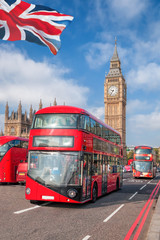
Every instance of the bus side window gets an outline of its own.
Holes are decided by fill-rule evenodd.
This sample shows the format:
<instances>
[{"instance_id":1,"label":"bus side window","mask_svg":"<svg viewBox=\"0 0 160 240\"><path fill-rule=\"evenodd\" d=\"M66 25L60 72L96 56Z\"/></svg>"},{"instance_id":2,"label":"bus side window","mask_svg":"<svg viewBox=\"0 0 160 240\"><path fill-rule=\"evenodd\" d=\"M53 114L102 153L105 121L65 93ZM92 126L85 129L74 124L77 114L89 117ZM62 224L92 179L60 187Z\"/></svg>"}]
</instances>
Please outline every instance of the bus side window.
<instances>
[{"instance_id":1,"label":"bus side window","mask_svg":"<svg viewBox=\"0 0 160 240\"><path fill-rule=\"evenodd\" d=\"M92 118L91 121L91 133L96 134L96 123Z\"/></svg>"},{"instance_id":2,"label":"bus side window","mask_svg":"<svg viewBox=\"0 0 160 240\"><path fill-rule=\"evenodd\" d=\"M21 147L20 140L13 140L8 143L10 147L10 148L15 147Z\"/></svg>"},{"instance_id":3,"label":"bus side window","mask_svg":"<svg viewBox=\"0 0 160 240\"><path fill-rule=\"evenodd\" d=\"M89 116L83 115L81 115L80 118L80 122L79 127L82 129L86 129L84 130L90 131L91 129L90 119Z\"/></svg>"},{"instance_id":4,"label":"bus side window","mask_svg":"<svg viewBox=\"0 0 160 240\"><path fill-rule=\"evenodd\" d=\"M113 168L112 157L108 157L108 169L109 173L113 173Z\"/></svg>"},{"instance_id":5,"label":"bus side window","mask_svg":"<svg viewBox=\"0 0 160 240\"><path fill-rule=\"evenodd\" d=\"M28 141L21 141L21 147L24 148L28 148Z\"/></svg>"},{"instance_id":6,"label":"bus side window","mask_svg":"<svg viewBox=\"0 0 160 240\"><path fill-rule=\"evenodd\" d=\"M21 147L20 140L14 140L14 147Z\"/></svg>"},{"instance_id":7,"label":"bus side window","mask_svg":"<svg viewBox=\"0 0 160 240\"><path fill-rule=\"evenodd\" d=\"M121 139L119 135L116 135L116 142L119 146L121 143Z\"/></svg>"},{"instance_id":8,"label":"bus side window","mask_svg":"<svg viewBox=\"0 0 160 240\"><path fill-rule=\"evenodd\" d=\"M3 157L9 149L10 147L8 143L5 144L0 147L1 148L0 153L0 161L1 161Z\"/></svg>"},{"instance_id":9,"label":"bus side window","mask_svg":"<svg viewBox=\"0 0 160 240\"><path fill-rule=\"evenodd\" d=\"M102 136L102 125L97 122L96 123L96 135L100 137Z\"/></svg>"},{"instance_id":10,"label":"bus side window","mask_svg":"<svg viewBox=\"0 0 160 240\"><path fill-rule=\"evenodd\" d=\"M85 116L86 126L86 130L90 131L91 129L90 118L87 116Z\"/></svg>"},{"instance_id":11,"label":"bus side window","mask_svg":"<svg viewBox=\"0 0 160 240\"><path fill-rule=\"evenodd\" d=\"M97 163L97 154L94 154L94 156L92 168L92 175L97 175L98 174L98 170L97 166L98 168Z\"/></svg>"},{"instance_id":12,"label":"bus side window","mask_svg":"<svg viewBox=\"0 0 160 240\"><path fill-rule=\"evenodd\" d=\"M101 174L101 163L100 158L97 162L97 171L98 175Z\"/></svg>"},{"instance_id":13,"label":"bus side window","mask_svg":"<svg viewBox=\"0 0 160 240\"><path fill-rule=\"evenodd\" d=\"M85 116L83 115L80 116L79 127L80 129L84 129L85 127Z\"/></svg>"},{"instance_id":14,"label":"bus side window","mask_svg":"<svg viewBox=\"0 0 160 240\"><path fill-rule=\"evenodd\" d=\"M109 140L109 130L106 128L105 130L104 137L106 140Z\"/></svg>"}]
</instances>

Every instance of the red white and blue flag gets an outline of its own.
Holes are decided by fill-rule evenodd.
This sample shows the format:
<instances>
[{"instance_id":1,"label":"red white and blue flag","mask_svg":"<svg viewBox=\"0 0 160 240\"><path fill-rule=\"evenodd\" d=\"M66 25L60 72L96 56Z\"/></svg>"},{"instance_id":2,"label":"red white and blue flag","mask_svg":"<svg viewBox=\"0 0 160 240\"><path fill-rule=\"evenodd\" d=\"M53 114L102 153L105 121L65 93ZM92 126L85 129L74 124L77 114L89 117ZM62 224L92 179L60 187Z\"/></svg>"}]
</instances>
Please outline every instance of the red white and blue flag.
<instances>
[{"instance_id":1,"label":"red white and blue flag","mask_svg":"<svg viewBox=\"0 0 160 240\"><path fill-rule=\"evenodd\" d=\"M0 0L0 39L9 41L24 40L46 46L48 46L52 53L56 55L61 45L60 36L62 32L66 27L68 22L73 20L72 16L60 13L55 10L45 6L30 4L26 2L19 0Z\"/></svg>"}]
</instances>

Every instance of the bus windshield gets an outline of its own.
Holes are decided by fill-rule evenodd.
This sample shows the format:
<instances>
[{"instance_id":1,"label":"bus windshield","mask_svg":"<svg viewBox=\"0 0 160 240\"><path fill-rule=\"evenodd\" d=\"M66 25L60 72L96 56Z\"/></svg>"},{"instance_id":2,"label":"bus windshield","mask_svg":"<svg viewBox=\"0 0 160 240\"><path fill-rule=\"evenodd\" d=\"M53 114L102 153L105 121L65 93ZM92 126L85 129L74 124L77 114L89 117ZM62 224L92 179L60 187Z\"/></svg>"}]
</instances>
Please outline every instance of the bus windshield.
<instances>
[{"instance_id":1,"label":"bus windshield","mask_svg":"<svg viewBox=\"0 0 160 240\"><path fill-rule=\"evenodd\" d=\"M79 156L78 152L30 152L29 157L29 164L28 175L33 179L45 185L50 185L51 187L60 186L76 185L80 185L81 181L81 172Z\"/></svg>"},{"instance_id":2,"label":"bus windshield","mask_svg":"<svg viewBox=\"0 0 160 240\"><path fill-rule=\"evenodd\" d=\"M135 150L135 154L151 154L152 153L152 149L144 148L138 148L136 149Z\"/></svg>"},{"instance_id":3,"label":"bus windshield","mask_svg":"<svg viewBox=\"0 0 160 240\"><path fill-rule=\"evenodd\" d=\"M43 128L41 129L50 128L73 128L73 129L77 128L78 118L79 114L38 114L35 116L35 120L33 125L32 128Z\"/></svg>"},{"instance_id":4,"label":"bus windshield","mask_svg":"<svg viewBox=\"0 0 160 240\"><path fill-rule=\"evenodd\" d=\"M146 172L151 171L152 163L153 162L139 161L134 161L133 166L134 169L141 172Z\"/></svg>"}]
</instances>

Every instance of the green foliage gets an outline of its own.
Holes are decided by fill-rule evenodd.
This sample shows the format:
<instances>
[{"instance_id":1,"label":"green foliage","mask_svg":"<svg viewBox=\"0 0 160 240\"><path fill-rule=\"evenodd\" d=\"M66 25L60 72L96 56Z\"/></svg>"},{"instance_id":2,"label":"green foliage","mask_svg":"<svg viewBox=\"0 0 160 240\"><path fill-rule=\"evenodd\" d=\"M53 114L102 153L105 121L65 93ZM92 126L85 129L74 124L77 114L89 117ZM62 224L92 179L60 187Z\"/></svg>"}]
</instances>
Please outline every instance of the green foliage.
<instances>
[{"instance_id":1,"label":"green foliage","mask_svg":"<svg viewBox=\"0 0 160 240\"><path fill-rule=\"evenodd\" d=\"M133 156L134 152L133 151L129 151L128 153L127 151L127 162L129 159L133 159Z\"/></svg>"}]
</instances>

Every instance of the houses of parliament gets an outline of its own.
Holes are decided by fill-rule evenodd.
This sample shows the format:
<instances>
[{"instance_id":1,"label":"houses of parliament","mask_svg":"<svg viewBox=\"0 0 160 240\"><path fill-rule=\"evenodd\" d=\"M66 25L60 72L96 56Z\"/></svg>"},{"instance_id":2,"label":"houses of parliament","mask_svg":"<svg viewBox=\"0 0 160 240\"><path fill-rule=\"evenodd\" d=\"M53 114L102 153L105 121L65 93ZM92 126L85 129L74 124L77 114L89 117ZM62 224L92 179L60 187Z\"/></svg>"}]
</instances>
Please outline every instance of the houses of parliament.
<instances>
[{"instance_id":1,"label":"houses of parliament","mask_svg":"<svg viewBox=\"0 0 160 240\"><path fill-rule=\"evenodd\" d=\"M4 130L4 134L1 130L1 137L2 135L9 136L17 136L27 138L29 137L29 134L33 118L36 111L32 109L32 106L30 106L29 116L28 117L26 110L24 114L22 112L22 108L21 101L18 106L18 108L16 112L12 111L11 115L9 115L9 108L8 103L6 104L5 111L5 115ZM42 104L42 100L40 100L39 107L39 109L42 109L43 105ZM56 99L55 99L53 104L54 106L57 105Z\"/></svg>"},{"instance_id":2,"label":"houses of parliament","mask_svg":"<svg viewBox=\"0 0 160 240\"><path fill-rule=\"evenodd\" d=\"M126 83L121 70L121 63L118 55L117 48L117 43L115 40L115 46L114 50L113 55L110 61L110 68L108 74L106 74L104 84L104 119L106 123L118 131L121 135L125 154L126 150L126 96L127 90ZM9 108L8 103L6 104L5 111L4 134L1 130L1 135L11 135L25 137L29 138L29 133L35 111L34 112L31 105L29 112L29 117L26 111L23 115L21 101L18 106L18 110L15 112L13 111L9 116ZM39 108L40 110L42 107L42 102L40 99ZM53 105L58 105L55 98Z\"/></svg>"}]
</instances>

